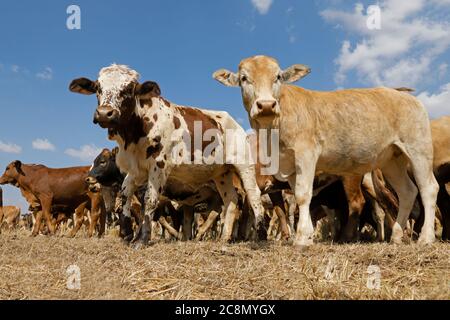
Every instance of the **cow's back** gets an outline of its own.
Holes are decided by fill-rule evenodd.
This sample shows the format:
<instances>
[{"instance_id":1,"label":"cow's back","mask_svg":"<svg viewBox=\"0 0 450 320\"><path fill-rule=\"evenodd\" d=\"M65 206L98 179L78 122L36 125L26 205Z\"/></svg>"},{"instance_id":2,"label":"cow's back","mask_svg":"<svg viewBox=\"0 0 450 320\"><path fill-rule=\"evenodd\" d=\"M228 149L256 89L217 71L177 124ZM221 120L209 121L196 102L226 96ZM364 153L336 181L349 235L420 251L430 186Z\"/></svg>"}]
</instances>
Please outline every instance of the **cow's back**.
<instances>
[{"instance_id":1,"label":"cow's back","mask_svg":"<svg viewBox=\"0 0 450 320\"><path fill-rule=\"evenodd\" d=\"M282 140L294 149L296 145L307 144L320 145L321 153L317 166L318 170L340 173L347 171L354 172L355 168L360 167L362 173L369 171L378 162L383 161L383 155L394 143L416 143L420 141L431 146L431 141L428 116L424 107L416 98L407 93L388 88L358 89L352 89L329 92L312 91L289 85L282 87L281 104L282 114L279 126Z\"/></svg>"}]
</instances>

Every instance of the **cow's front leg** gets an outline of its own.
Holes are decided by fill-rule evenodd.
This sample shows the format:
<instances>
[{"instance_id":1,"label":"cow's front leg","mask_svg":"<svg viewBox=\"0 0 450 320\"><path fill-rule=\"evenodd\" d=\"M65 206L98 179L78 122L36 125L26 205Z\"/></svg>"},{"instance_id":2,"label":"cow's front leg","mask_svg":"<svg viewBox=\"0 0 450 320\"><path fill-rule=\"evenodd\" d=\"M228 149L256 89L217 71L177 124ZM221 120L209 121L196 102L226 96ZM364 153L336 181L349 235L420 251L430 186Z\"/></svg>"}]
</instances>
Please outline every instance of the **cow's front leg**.
<instances>
[{"instance_id":1,"label":"cow's front leg","mask_svg":"<svg viewBox=\"0 0 450 320\"><path fill-rule=\"evenodd\" d=\"M294 191L297 204L299 208L299 217L294 245L301 247L306 247L313 244L313 239L314 229L311 218L309 209L313 192L313 185L315 174L315 170L317 158L313 151L302 149L305 151L300 155L296 155L296 173L289 178L289 182Z\"/></svg>"},{"instance_id":2,"label":"cow's front leg","mask_svg":"<svg viewBox=\"0 0 450 320\"><path fill-rule=\"evenodd\" d=\"M267 240L267 231L264 225L264 209L261 200L261 193L256 181L256 174L254 165L235 165L236 168L242 181L243 186L248 198L249 203L254 213L255 219L255 227L257 231L259 241L260 240Z\"/></svg>"},{"instance_id":3,"label":"cow's front leg","mask_svg":"<svg viewBox=\"0 0 450 320\"><path fill-rule=\"evenodd\" d=\"M52 222L52 216L51 212L52 202L52 197L50 196L45 196L40 199L41 201L43 215L50 235L54 235L56 230L55 231L55 227Z\"/></svg>"},{"instance_id":4,"label":"cow's front leg","mask_svg":"<svg viewBox=\"0 0 450 320\"><path fill-rule=\"evenodd\" d=\"M138 234L135 240L135 248L138 249L143 247L147 245L151 236L151 223L154 219L154 214L157 209L160 195L162 192L165 185L167 173L164 169L166 166L162 168L162 164L155 164L150 170L146 193L145 194L145 213L143 221L139 228Z\"/></svg>"},{"instance_id":5,"label":"cow's front leg","mask_svg":"<svg viewBox=\"0 0 450 320\"><path fill-rule=\"evenodd\" d=\"M133 176L127 175L122 185L121 195L122 207L122 213L120 216L120 236L124 241L129 242L133 239L133 233L131 217L131 211L132 201L134 194L137 189L137 186L135 182Z\"/></svg>"}]
</instances>

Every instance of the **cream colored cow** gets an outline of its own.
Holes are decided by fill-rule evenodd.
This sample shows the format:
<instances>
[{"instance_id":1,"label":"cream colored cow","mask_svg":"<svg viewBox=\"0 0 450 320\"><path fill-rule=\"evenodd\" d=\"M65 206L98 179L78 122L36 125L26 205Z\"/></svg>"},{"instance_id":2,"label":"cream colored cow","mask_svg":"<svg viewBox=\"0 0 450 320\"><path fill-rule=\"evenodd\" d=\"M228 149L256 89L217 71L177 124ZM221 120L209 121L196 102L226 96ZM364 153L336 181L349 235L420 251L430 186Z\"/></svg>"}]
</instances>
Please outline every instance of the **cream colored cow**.
<instances>
[{"instance_id":1,"label":"cream colored cow","mask_svg":"<svg viewBox=\"0 0 450 320\"><path fill-rule=\"evenodd\" d=\"M240 62L238 73L234 73L223 69L214 73L214 78L227 86L240 86L245 107L249 115L250 123L254 129L278 129L280 134L280 166L276 178L283 181L288 181L295 192L296 200L299 206L299 216L295 244L300 246L311 245L313 241L313 227L309 210L312 193L313 180L316 173L326 173L344 176L361 175L380 167L400 198L399 213L393 229L391 241L395 243L401 242L403 231L417 195L417 188L407 174L407 165L411 164L412 172L419 188L425 210L425 222L419 239L420 243L431 243L435 240L434 223L438 185L432 171L433 150L429 120L424 106L410 94L389 88L354 89L325 92L314 91L288 84L304 77L310 73L310 68L303 65L294 65L282 71L276 60L266 56L254 56Z\"/></svg>"}]
</instances>

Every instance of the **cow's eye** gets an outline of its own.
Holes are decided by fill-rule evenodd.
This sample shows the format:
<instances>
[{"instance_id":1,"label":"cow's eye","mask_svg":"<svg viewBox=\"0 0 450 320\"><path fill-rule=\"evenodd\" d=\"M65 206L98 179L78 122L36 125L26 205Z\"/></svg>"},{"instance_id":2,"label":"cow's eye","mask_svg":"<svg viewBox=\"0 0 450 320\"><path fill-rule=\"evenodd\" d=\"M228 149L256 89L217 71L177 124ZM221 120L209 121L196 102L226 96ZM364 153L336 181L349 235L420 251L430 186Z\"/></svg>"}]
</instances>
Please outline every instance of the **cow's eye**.
<instances>
[{"instance_id":1,"label":"cow's eye","mask_svg":"<svg viewBox=\"0 0 450 320\"><path fill-rule=\"evenodd\" d=\"M277 80L275 81L281 81L282 79L282 77L280 73L277 77Z\"/></svg>"},{"instance_id":2,"label":"cow's eye","mask_svg":"<svg viewBox=\"0 0 450 320\"><path fill-rule=\"evenodd\" d=\"M242 76L241 78L241 82L246 82L248 80L246 76Z\"/></svg>"},{"instance_id":3,"label":"cow's eye","mask_svg":"<svg viewBox=\"0 0 450 320\"><path fill-rule=\"evenodd\" d=\"M106 166L106 161L101 161L100 164L102 166Z\"/></svg>"}]
</instances>

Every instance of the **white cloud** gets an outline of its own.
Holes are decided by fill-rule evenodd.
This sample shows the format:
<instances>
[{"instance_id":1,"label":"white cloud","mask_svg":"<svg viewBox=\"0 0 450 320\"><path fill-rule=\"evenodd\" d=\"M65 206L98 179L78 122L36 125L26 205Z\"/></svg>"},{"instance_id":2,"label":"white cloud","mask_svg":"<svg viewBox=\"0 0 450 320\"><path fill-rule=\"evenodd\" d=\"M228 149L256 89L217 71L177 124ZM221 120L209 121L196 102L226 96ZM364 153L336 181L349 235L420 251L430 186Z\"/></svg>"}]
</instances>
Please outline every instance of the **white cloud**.
<instances>
[{"instance_id":1,"label":"white cloud","mask_svg":"<svg viewBox=\"0 0 450 320\"><path fill-rule=\"evenodd\" d=\"M251 1L253 5L261 15L267 14L273 2L273 0L251 0Z\"/></svg>"},{"instance_id":2,"label":"white cloud","mask_svg":"<svg viewBox=\"0 0 450 320\"><path fill-rule=\"evenodd\" d=\"M381 9L381 30L369 30L366 24L367 18L365 8L358 2L353 11L349 12L337 9L328 9L321 12L322 17L327 21L333 23L356 36L357 40L353 43L349 40L343 41L340 52L335 61L338 69L335 75L335 80L338 85L343 85L350 73L355 73L359 81L368 85L407 86L414 87L427 81L431 82L439 77L439 67L435 65L436 59L450 47L450 25L446 19L439 18L439 13L434 12L432 3L425 0L411 0L407 1L391 0L379 1ZM440 4L447 4L448 0L434 0Z\"/></svg>"},{"instance_id":3,"label":"white cloud","mask_svg":"<svg viewBox=\"0 0 450 320\"><path fill-rule=\"evenodd\" d=\"M435 94L431 94L428 92L423 92L418 95L418 99L422 101L429 113L431 118L435 118L446 115L450 115L450 83L445 84L447 85L442 86L439 93Z\"/></svg>"},{"instance_id":4,"label":"white cloud","mask_svg":"<svg viewBox=\"0 0 450 320\"><path fill-rule=\"evenodd\" d=\"M12 153L17 154L21 153L22 149L23 148L15 144L9 143L5 143L1 141L0 142L0 151L7 153Z\"/></svg>"},{"instance_id":5,"label":"white cloud","mask_svg":"<svg viewBox=\"0 0 450 320\"><path fill-rule=\"evenodd\" d=\"M85 162L92 162L98 155L102 150L102 149L97 147L93 144L89 144L91 145L84 145L79 148L81 149L76 149L70 148L66 150L65 149L65 154L69 155L70 156L81 160Z\"/></svg>"},{"instance_id":6,"label":"white cloud","mask_svg":"<svg viewBox=\"0 0 450 320\"><path fill-rule=\"evenodd\" d=\"M43 71L36 74L36 77L43 80L52 80L53 76L53 71L50 67L46 67Z\"/></svg>"},{"instance_id":7,"label":"white cloud","mask_svg":"<svg viewBox=\"0 0 450 320\"><path fill-rule=\"evenodd\" d=\"M442 63L439 67L438 69L439 73L439 77L440 79L444 77L447 73L448 65L447 63Z\"/></svg>"},{"instance_id":8,"label":"white cloud","mask_svg":"<svg viewBox=\"0 0 450 320\"><path fill-rule=\"evenodd\" d=\"M32 142L32 147L37 150L48 151L53 151L56 149L54 145L47 139L37 139Z\"/></svg>"},{"instance_id":9,"label":"white cloud","mask_svg":"<svg viewBox=\"0 0 450 320\"><path fill-rule=\"evenodd\" d=\"M18 73L20 71L20 67L17 65L12 65L11 67L11 71L15 73Z\"/></svg>"}]
</instances>

